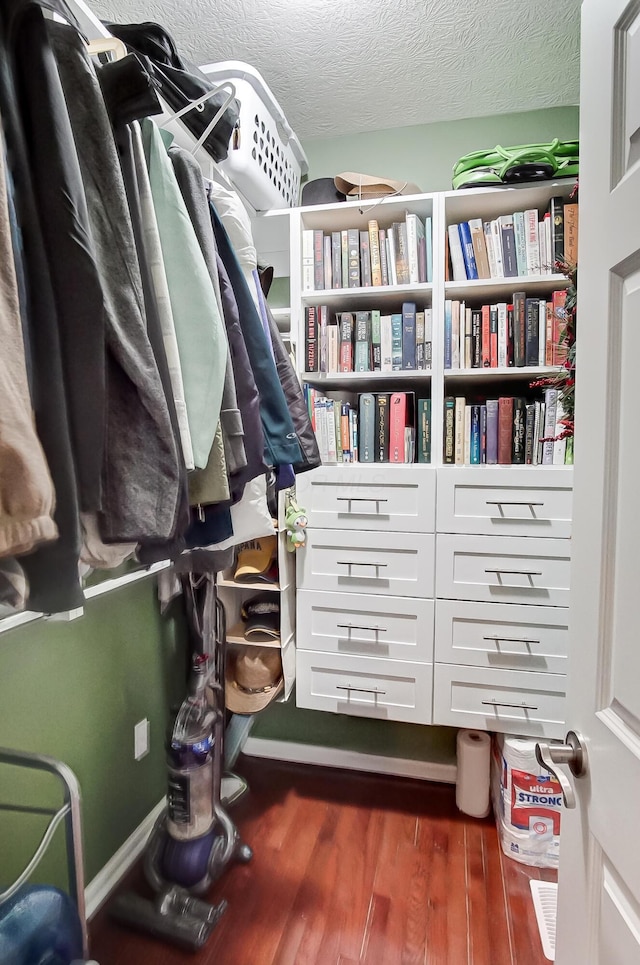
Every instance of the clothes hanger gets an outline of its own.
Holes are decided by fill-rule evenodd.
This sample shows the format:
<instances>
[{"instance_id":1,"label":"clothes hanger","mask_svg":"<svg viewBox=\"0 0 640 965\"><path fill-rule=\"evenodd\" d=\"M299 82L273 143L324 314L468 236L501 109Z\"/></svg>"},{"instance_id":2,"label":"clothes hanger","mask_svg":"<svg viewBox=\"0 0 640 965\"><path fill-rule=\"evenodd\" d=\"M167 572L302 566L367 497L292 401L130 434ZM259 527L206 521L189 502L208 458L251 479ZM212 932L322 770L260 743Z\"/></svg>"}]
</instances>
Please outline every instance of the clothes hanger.
<instances>
[{"instance_id":1,"label":"clothes hanger","mask_svg":"<svg viewBox=\"0 0 640 965\"><path fill-rule=\"evenodd\" d=\"M202 110L202 105L215 94L224 89L229 91L227 98L211 120L198 140L190 150L190 154L195 154L204 143L206 139L224 113L230 103L236 95L236 89L234 84L229 81L224 81L202 96L166 118L165 120L159 123L159 128L165 128L173 121L178 120L193 109Z\"/></svg>"},{"instance_id":2,"label":"clothes hanger","mask_svg":"<svg viewBox=\"0 0 640 965\"><path fill-rule=\"evenodd\" d=\"M127 50L125 44L117 38L113 37L101 37L89 41L87 44L87 49L90 55L98 55L104 53L113 53L113 60L119 60L124 58L127 54Z\"/></svg>"}]
</instances>

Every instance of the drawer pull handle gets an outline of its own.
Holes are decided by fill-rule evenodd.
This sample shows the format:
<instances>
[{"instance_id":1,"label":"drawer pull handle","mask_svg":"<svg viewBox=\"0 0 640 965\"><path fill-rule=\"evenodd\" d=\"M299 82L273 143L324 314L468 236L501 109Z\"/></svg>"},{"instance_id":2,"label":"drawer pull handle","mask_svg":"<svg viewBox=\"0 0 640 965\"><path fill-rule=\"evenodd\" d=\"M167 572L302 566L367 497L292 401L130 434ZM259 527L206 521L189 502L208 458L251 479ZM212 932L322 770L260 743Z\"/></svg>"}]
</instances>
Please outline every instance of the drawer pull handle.
<instances>
[{"instance_id":1,"label":"drawer pull handle","mask_svg":"<svg viewBox=\"0 0 640 965\"><path fill-rule=\"evenodd\" d=\"M500 515L503 515L502 511L502 507L507 506L527 506L530 510L533 517L534 515L534 507L539 507L544 506L544 502L526 501L527 500L517 501L495 500L486 500L485 502L487 506L498 506L500 509Z\"/></svg>"},{"instance_id":2,"label":"drawer pull handle","mask_svg":"<svg viewBox=\"0 0 640 965\"><path fill-rule=\"evenodd\" d=\"M496 568L498 569L485 568L485 573L490 574L496 574L499 578L503 575L522 575L531 578L535 576L542 576L542 571L525 571Z\"/></svg>"},{"instance_id":3,"label":"drawer pull handle","mask_svg":"<svg viewBox=\"0 0 640 965\"><path fill-rule=\"evenodd\" d=\"M388 564L383 563L360 561L337 561L337 565L344 565L350 568L354 566L360 566L375 567L377 572L377 568L386 568ZM353 575L349 571L348 575L350 577ZM376 571L376 579L379 578Z\"/></svg>"},{"instance_id":4,"label":"drawer pull handle","mask_svg":"<svg viewBox=\"0 0 640 965\"><path fill-rule=\"evenodd\" d=\"M359 630L377 632L387 632L386 628L380 627L373 627L354 625L349 624L347 625L338 624L337 628L341 629L354 630Z\"/></svg>"},{"instance_id":5,"label":"drawer pull handle","mask_svg":"<svg viewBox=\"0 0 640 965\"><path fill-rule=\"evenodd\" d=\"M382 515L380 512L380 504L388 502L387 498L371 496L367 497L340 496L335 499L338 501L344 501L348 503L347 512L348 514L357 515ZM375 513L352 513L351 502L364 502L375 503Z\"/></svg>"},{"instance_id":6,"label":"drawer pull handle","mask_svg":"<svg viewBox=\"0 0 640 965\"><path fill-rule=\"evenodd\" d=\"M534 644L540 644L540 640L524 638L510 638L497 635L485 636L481 639L488 641L501 642L516 642L523 643L527 645Z\"/></svg>"},{"instance_id":7,"label":"drawer pull handle","mask_svg":"<svg viewBox=\"0 0 640 965\"><path fill-rule=\"evenodd\" d=\"M528 710L529 711L534 711L538 710L538 706L529 705L522 703L514 703L502 702L495 700L483 700L481 704L494 707L499 707Z\"/></svg>"},{"instance_id":8,"label":"drawer pull handle","mask_svg":"<svg viewBox=\"0 0 640 965\"><path fill-rule=\"evenodd\" d=\"M360 688L353 687L349 685L344 686L340 685L336 685L336 690L344 690L348 692L369 693L373 694L377 696L384 695L387 693L374 687L374 689Z\"/></svg>"}]
</instances>

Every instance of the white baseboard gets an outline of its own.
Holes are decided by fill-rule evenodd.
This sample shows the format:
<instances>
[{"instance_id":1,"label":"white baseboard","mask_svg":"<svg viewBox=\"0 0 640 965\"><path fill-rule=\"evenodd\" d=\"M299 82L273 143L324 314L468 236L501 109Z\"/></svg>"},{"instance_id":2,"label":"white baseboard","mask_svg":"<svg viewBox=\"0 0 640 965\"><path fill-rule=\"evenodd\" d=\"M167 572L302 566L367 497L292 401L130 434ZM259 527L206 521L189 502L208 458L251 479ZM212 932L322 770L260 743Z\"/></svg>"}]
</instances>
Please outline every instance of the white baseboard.
<instances>
[{"instance_id":1,"label":"white baseboard","mask_svg":"<svg viewBox=\"0 0 640 965\"><path fill-rule=\"evenodd\" d=\"M167 802L164 797L145 818L118 850L85 888L85 902L87 920L92 918L142 853L149 835L157 818Z\"/></svg>"},{"instance_id":2,"label":"white baseboard","mask_svg":"<svg viewBox=\"0 0 640 965\"><path fill-rule=\"evenodd\" d=\"M454 762L446 763L397 758L363 753L349 750L285 741L271 740L249 736L242 749L245 755L291 762L336 767L445 783L455 783L457 770Z\"/></svg>"}]
</instances>

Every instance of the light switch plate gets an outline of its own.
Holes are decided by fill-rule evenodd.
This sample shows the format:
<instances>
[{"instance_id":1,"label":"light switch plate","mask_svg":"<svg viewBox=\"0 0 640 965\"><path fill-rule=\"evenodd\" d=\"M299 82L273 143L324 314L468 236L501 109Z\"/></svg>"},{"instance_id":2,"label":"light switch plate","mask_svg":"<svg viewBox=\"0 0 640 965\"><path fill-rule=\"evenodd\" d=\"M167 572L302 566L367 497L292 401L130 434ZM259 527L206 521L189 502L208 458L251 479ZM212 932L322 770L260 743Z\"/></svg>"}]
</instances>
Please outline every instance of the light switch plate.
<instances>
[{"instance_id":1,"label":"light switch plate","mask_svg":"<svg viewBox=\"0 0 640 965\"><path fill-rule=\"evenodd\" d=\"M139 760L148 754L149 750L149 720L145 717L134 726L134 759Z\"/></svg>"}]
</instances>

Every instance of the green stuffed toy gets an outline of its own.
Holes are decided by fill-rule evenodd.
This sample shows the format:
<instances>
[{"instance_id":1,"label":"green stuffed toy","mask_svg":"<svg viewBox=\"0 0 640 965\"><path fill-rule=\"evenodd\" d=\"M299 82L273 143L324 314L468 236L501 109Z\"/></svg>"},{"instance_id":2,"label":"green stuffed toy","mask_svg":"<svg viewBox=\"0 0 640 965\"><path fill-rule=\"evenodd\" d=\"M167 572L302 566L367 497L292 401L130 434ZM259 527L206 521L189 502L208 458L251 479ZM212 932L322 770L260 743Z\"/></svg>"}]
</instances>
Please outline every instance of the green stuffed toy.
<instances>
[{"instance_id":1,"label":"green stuffed toy","mask_svg":"<svg viewBox=\"0 0 640 965\"><path fill-rule=\"evenodd\" d=\"M287 535L286 549L290 552L295 552L295 550L304 545L306 538L306 528L308 524L308 518L304 509L302 509L292 500L289 505L284 518Z\"/></svg>"}]
</instances>

